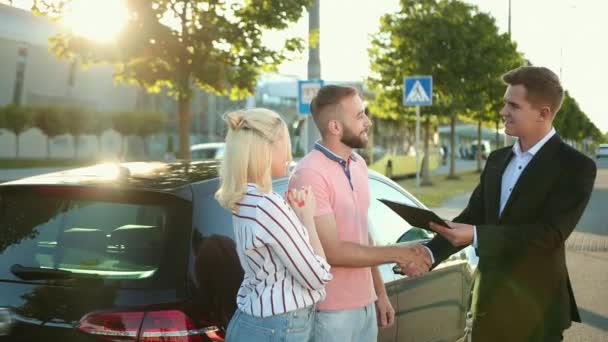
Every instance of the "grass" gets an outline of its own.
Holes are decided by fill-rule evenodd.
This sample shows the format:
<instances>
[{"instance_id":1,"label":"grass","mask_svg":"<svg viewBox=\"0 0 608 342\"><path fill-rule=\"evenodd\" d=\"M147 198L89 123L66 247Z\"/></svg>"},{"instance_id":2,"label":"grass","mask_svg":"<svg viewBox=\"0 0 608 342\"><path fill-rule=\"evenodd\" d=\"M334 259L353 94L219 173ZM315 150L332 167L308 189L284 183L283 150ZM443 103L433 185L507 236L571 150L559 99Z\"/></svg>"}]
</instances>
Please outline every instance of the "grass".
<instances>
[{"instance_id":1,"label":"grass","mask_svg":"<svg viewBox=\"0 0 608 342\"><path fill-rule=\"evenodd\" d=\"M456 180L448 180L446 175L434 176L431 177L432 186L421 186L418 191L416 188L416 179L414 178L405 179L397 182L403 187L415 196L422 202L429 207L440 207L446 199L452 197L472 191L479 182L480 174L474 171L457 174L460 178Z\"/></svg>"},{"instance_id":2,"label":"grass","mask_svg":"<svg viewBox=\"0 0 608 342\"><path fill-rule=\"evenodd\" d=\"M55 167L74 167L90 165L97 163L98 161L94 160L82 159L32 159L21 158L17 159L0 159L0 169L32 168Z\"/></svg>"}]
</instances>

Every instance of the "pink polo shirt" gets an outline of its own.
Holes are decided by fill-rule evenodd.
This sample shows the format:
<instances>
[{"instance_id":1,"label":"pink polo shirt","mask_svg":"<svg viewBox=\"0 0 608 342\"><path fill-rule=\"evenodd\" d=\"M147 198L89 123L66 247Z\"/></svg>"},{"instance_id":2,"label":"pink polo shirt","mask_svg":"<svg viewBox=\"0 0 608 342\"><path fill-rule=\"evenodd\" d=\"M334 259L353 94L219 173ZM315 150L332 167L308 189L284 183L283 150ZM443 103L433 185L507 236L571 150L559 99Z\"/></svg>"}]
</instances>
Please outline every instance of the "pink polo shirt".
<instances>
[{"instance_id":1,"label":"pink polo shirt","mask_svg":"<svg viewBox=\"0 0 608 342\"><path fill-rule=\"evenodd\" d=\"M363 158L355 153L346 161L339 162L340 158L319 144L299 162L289 182L289 188L297 188L308 185L313 189L316 199L316 216L334 214L339 239L364 245L369 245L367 217L370 200L367 166ZM372 274L370 267L357 268L332 266L333 280L326 284L326 299L318 304L319 310L338 310L360 308L371 304L377 299L373 284ZM352 188L343 166L344 164L350 172Z\"/></svg>"}]
</instances>

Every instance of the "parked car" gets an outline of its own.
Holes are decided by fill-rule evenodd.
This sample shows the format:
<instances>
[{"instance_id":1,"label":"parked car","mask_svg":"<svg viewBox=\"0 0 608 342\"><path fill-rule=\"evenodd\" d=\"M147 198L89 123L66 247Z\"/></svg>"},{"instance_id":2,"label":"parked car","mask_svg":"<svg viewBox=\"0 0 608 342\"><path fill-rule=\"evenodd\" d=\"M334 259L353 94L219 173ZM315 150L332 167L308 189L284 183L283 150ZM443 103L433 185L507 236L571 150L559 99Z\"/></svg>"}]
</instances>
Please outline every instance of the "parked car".
<instances>
[{"instance_id":1,"label":"parked car","mask_svg":"<svg viewBox=\"0 0 608 342\"><path fill-rule=\"evenodd\" d=\"M596 158L598 159L603 158L608 158L608 144L600 144L597 148L596 154Z\"/></svg>"},{"instance_id":2,"label":"parked car","mask_svg":"<svg viewBox=\"0 0 608 342\"><path fill-rule=\"evenodd\" d=\"M488 158L490 153L491 153L491 148L490 144L488 140L482 140L481 143L481 155L482 159L486 159ZM470 150L469 159L475 159L477 158L477 154L478 142L477 140L473 140L470 146Z\"/></svg>"},{"instance_id":3,"label":"parked car","mask_svg":"<svg viewBox=\"0 0 608 342\"><path fill-rule=\"evenodd\" d=\"M396 153L379 146L374 146L372 153L373 153L373 161L371 160L367 150L363 149L359 149L357 152L365 159L368 164L369 169L373 170L392 179L393 178L401 178L414 175L416 174L416 154ZM436 169L441 162L442 158L438 151L432 150L430 154L429 165L429 170L431 171ZM424 154L422 150L420 154ZM422 157L420 162L422 164Z\"/></svg>"},{"instance_id":4,"label":"parked car","mask_svg":"<svg viewBox=\"0 0 608 342\"><path fill-rule=\"evenodd\" d=\"M219 206L214 197L218 184L218 161L201 162L104 164L27 178L0 184L0 335L11 341L160 341L171 336L171 341L223 341L225 328L235 308L235 296L243 276L236 254L230 213ZM473 250L468 248L449 258L431 272L416 279L393 273L393 264L382 265L380 269L396 314L394 327L381 331L379 341L436 341L453 340L463 333L472 271L476 264ZM377 199L383 198L424 207L418 200L385 176L371 170L369 176L372 201L370 211L371 234L378 245L420 243L432 238L432 233L411 226ZM281 194L286 190L288 178L274 179L274 189Z\"/></svg>"},{"instance_id":5,"label":"parked car","mask_svg":"<svg viewBox=\"0 0 608 342\"><path fill-rule=\"evenodd\" d=\"M225 143L221 142L215 143L204 143L192 145L190 148L191 152L191 160L200 160L219 159L223 158L225 146Z\"/></svg>"}]
</instances>

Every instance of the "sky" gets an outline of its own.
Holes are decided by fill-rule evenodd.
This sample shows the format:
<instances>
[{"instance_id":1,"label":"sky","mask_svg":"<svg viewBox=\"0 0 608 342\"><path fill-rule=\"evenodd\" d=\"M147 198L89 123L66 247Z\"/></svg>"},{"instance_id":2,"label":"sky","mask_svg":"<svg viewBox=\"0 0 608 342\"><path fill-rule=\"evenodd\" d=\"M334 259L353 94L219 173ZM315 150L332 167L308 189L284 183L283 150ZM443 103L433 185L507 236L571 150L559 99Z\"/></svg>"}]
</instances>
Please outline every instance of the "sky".
<instances>
[{"instance_id":1,"label":"sky","mask_svg":"<svg viewBox=\"0 0 608 342\"><path fill-rule=\"evenodd\" d=\"M608 11L608 1L602 0L511 0L512 38L518 45L519 51L535 65L548 67L561 77L563 85L577 101L582 109L602 132L608 132L608 111L602 100L605 95L603 86L608 80L608 44L606 44L608 32L608 20L604 17ZM399 5L399 0L320 0L321 34L320 46L321 60L321 74L323 79L335 81L360 81L369 75L369 62L367 50L370 45L370 35L378 31L380 17L387 13L395 12ZM501 32L508 32L508 0L463 0L479 7L481 11L492 14ZM307 37L308 16L306 15L285 32L270 34L265 39L269 45L278 44L285 36ZM280 67L280 73L305 79L307 64L307 51L301 57ZM96 10L90 17L99 23L115 21L115 16L106 20L100 17L100 12ZM107 0L75 0L93 8L91 4L96 1L107 6ZM27 8L32 0L14 0L15 5ZM96 23L97 32L105 32Z\"/></svg>"},{"instance_id":2,"label":"sky","mask_svg":"<svg viewBox=\"0 0 608 342\"><path fill-rule=\"evenodd\" d=\"M605 16L608 11L608 1L600 0L511 0L511 27L512 39L518 44L518 50L535 65L548 67L561 77L563 85L577 101L582 109L602 132L608 132L608 108L603 102L604 86L608 81L608 21ZM383 14L397 11L399 1L393 0L321 0L321 56L322 78L329 80L360 80L369 75L369 62L367 49L370 45L369 35L378 31L380 18ZM478 6L481 11L491 14L495 19L500 32L508 32L508 0L464 0ZM307 54L301 60L283 65L280 72L306 77ZM306 35L308 19L304 18L294 26L293 31Z\"/></svg>"}]
</instances>

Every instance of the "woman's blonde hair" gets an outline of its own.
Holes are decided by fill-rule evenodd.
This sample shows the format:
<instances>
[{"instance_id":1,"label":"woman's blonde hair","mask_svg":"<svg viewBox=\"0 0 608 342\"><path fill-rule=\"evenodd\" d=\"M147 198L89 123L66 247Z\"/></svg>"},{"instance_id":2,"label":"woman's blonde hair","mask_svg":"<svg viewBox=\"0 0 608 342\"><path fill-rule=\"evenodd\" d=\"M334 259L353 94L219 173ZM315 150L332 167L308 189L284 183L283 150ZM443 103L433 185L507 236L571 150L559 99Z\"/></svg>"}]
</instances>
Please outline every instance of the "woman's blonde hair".
<instances>
[{"instance_id":1,"label":"woman's blonde hair","mask_svg":"<svg viewBox=\"0 0 608 342\"><path fill-rule=\"evenodd\" d=\"M246 192L248 182L256 183L261 192L270 192L272 180L271 174L272 156L272 144L278 141L286 131L287 127L280 115L273 111L263 108L255 108L249 110L232 112L225 115L224 120L228 126L228 131L225 141L225 152L220 168L220 187L214 196L221 206L232 211L236 210L236 204Z\"/></svg>"}]
</instances>

